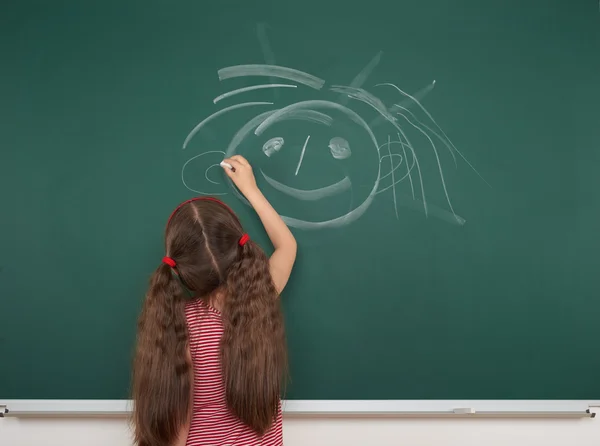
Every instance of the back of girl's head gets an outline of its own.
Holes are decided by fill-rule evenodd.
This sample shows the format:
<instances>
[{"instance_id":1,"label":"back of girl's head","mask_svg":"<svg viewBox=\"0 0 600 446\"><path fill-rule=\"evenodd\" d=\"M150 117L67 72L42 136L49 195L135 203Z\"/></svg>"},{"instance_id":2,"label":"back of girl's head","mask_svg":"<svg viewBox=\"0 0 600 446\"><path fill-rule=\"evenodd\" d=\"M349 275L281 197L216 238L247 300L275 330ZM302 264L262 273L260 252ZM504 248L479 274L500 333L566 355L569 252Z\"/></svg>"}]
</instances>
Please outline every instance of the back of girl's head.
<instances>
[{"instance_id":1,"label":"back of girl's head","mask_svg":"<svg viewBox=\"0 0 600 446\"><path fill-rule=\"evenodd\" d=\"M141 446L169 444L175 439L180 427L187 417L190 403L192 370L187 355L188 338L185 317L185 302L197 298L211 298L219 290L224 298L222 315L224 331L221 343L221 360L227 404L230 410L257 433L262 434L270 427L277 413L281 386L287 363L283 319L276 290L270 275L268 258L255 242L239 243L244 233L241 223L232 211L220 201L209 198L189 200L177 208L168 221L165 233L165 254L175 262L174 268L162 263L152 275L139 320L136 355L133 368L134 430L136 443Z\"/></svg>"},{"instance_id":2,"label":"back of girl's head","mask_svg":"<svg viewBox=\"0 0 600 446\"><path fill-rule=\"evenodd\" d=\"M205 297L224 284L231 265L241 256L244 247L239 245L239 241L243 233L242 225L233 212L222 203L208 199L186 202L173 213L167 225L165 236L166 254L176 262L176 271L189 289L194 291L194 296Z\"/></svg>"}]
</instances>

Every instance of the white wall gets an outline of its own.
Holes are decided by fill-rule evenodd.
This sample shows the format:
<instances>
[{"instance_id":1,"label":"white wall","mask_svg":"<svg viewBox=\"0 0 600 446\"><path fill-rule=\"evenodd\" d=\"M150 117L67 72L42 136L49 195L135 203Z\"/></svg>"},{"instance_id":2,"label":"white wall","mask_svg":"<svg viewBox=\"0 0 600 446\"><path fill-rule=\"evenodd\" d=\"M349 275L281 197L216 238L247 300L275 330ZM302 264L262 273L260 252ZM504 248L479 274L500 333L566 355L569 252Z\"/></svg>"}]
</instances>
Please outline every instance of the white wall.
<instances>
[{"instance_id":1,"label":"white wall","mask_svg":"<svg viewBox=\"0 0 600 446\"><path fill-rule=\"evenodd\" d=\"M600 446L600 419L549 419L539 420L447 419L350 419L304 418L288 416L284 422L284 439L286 446L330 446L334 445L355 446L388 446L392 445L413 446L548 446L584 445ZM6 418L0 420L0 445L5 446L129 446L131 442L126 420L121 418L89 419L50 419Z\"/></svg>"}]
</instances>

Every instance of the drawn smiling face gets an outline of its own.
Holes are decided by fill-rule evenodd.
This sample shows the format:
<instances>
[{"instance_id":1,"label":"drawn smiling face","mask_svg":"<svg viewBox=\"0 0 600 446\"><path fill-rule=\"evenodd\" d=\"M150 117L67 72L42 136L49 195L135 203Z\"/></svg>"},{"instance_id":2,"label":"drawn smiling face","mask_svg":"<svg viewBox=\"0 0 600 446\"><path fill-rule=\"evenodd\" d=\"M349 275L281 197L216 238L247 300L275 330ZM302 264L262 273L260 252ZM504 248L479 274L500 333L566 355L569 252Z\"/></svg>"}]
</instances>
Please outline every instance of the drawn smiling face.
<instances>
[{"instance_id":1,"label":"drawn smiling face","mask_svg":"<svg viewBox=\"0 0 600 446\"><path fill-rule=\"evenodd\" d=\"M302 125L302 130L312 130L303 141L299 141L300 136L292 135L288 140L289 144L284 147L285 141L282 137L271 138L263 146L263 153L269 158L256 160L260 176L275 191L272 195L282 197L280 206L290 216L300 215L306 220L326 220L342 215L351 210L353 194L351 177L356 179L358 175L353 168L350 145L346 139L339 137L334 137L326 141L327 135L318 133L320 129L313 128L309 125ZM278 147L276 151L272 150L274 142ZM295 139L299 143L294 144Z\"/></svg>"},{"instance_id":2,"label":"drawn smiling face","mask_svg":"<svg viewBox=\"0 0 600 446\"><path fill-rule=\"evenodd\" d=\"M247 122L233 138L225 155L242 154L253 164L259 180L264 180L270 187L275 198L279 197L278 209L287 225L301 229L318 229L339 227L356 220L366 211L374 197L379 184L379 151L375 137L363 119L351 109L332 101L305 101L293 104L281 109L262 113ZM368 185L367 187L353 188L353 184Z\"/></svg>"},{"instance_id":3,"label":"drawn smiling face","mask_svg":"<svg viewBox=\"0 0 600 446\"><path fill-rule=\"evenodd\" d=\"M351 182L347 175L338 182L314 189L303 189L295 188L279 182L265 173L265 166L262 164L260 171L265 180L275 189L286 195L305 201L314 201L343 192L351 188ZM351 154L348 142L344 138L334 137L330 141L328 146L334 159L347 159ZM263 153L270 158L281 150L284 144L284 139L281 137L276 137L268 140L263 146ZM297 146L290 149L295 153L299 153L299 158L294 175L297 177L304 160L305 153L309 144L311 136L308 135L302 146ZM268 170L282 170L274 168Z\"/></svg>"}]
</instances>

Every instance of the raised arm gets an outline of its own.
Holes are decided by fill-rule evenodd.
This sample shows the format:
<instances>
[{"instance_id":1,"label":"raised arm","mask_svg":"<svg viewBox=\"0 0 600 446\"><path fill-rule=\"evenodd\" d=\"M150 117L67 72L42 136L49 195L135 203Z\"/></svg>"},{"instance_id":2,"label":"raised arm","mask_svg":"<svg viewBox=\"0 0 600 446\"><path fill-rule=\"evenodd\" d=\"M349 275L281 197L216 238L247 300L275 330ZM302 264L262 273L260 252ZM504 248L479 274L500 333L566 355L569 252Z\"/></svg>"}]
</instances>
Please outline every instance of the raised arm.
<instances>
[{"instance_id":1,"label":"raised arm","mask_svg":"<svg viewBox=\"0 0 600 446\"><path fill-rule=\"evenodd\" d=\"M270 269L273 280L279 293L283 290L288 281L296 257L297 247L295 238L287 226L258 188L250 165L246 159L239 155L236 155L223 161L234 168L230 169L227 165L222 166L228 176L250 203L258 215L275 249L270 259Z\"/></svg>"}]
</instances>

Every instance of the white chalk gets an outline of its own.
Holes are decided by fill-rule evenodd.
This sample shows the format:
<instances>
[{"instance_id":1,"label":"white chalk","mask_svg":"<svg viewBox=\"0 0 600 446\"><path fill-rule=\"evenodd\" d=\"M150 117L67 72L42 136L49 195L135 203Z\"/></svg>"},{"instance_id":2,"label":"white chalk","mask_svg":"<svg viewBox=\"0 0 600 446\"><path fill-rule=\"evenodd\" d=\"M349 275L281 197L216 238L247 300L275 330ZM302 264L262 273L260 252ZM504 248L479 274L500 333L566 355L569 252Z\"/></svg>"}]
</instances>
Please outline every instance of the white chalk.
<instances>
[{"instance_id":1,"label":"white chalk","mask_svg":"<svg viewBox=\"0 0 600 446\"><path fill-rule=\"evenodd\" d=\"M223 160L220 164L220 166L225 167L231 170L233 170L233 166L230 164L224 161Z\"/></svg>"}]
</instances>

